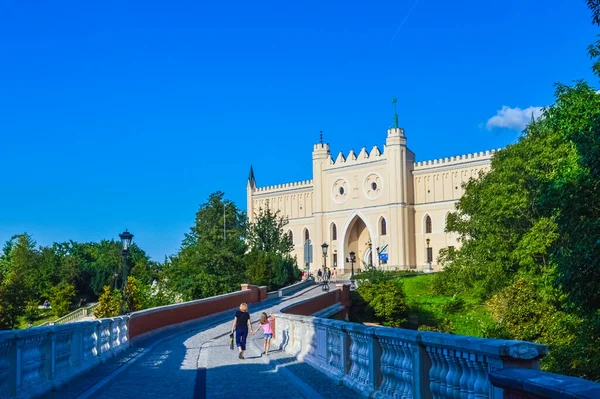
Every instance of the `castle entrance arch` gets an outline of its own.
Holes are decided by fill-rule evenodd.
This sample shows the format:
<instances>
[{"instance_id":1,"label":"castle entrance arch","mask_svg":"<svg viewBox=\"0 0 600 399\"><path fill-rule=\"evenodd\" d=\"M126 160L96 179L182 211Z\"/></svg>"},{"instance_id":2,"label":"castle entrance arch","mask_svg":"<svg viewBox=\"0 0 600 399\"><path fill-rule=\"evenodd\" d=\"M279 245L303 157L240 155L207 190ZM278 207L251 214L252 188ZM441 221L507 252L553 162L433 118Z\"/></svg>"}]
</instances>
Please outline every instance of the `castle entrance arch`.
<instances>
[{"instance_id":1,"label":"castle entrance arch","mask_svg":"<svg viewBox=\"0 0 600 399\"><path fill-rule=\"evenodd\" d=\"M339 263L338 268L345 273L350 272L351 264L347 262L350 252L354 252L356 259L354 266L355 274L358 269L365 270L365 266L369 264L369 242L374 242L370 227L364 217L356 211L347 218L342 234L343 240L342 253L339 260L343 260L343 269Z\"/></svg>"}]
</instances>

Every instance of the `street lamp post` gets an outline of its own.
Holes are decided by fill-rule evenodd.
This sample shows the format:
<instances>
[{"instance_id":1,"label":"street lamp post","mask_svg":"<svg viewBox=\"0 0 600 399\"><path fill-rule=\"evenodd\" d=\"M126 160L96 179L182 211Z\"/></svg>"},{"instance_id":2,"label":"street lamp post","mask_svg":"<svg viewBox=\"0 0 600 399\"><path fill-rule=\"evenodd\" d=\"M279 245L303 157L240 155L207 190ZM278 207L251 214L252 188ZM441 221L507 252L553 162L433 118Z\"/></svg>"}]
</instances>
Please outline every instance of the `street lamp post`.
<instances>
[{"instance_id":1,"label":"street lamp post","mask_svg":"<svg viewBox=\"0 0 600 399\"><path fill-rule=\"evenodd\" d=\"M432 263L429 257L430 249L430 239L428 238L426 239L427 247L427 262L429 267L429 271L432 271Z\"/></svg>"},{"instance_id":2,"label":"street lamp post","mask_svg":"<svg viewBox=\"0 0 600 399\"><path fill-rule=\"evenodd\" d=\"M353 251L349 253L350 257L351 267L351 278L350 276L351 286L353 288L355 288L355 286L354 269L353 266L356 259L355 254Z\"/></svg>"},{"instance_id":3,"label":"street lamp post","mask_svg":"<svg viewBox=\"0 0 600 399\"><path fill-rule=\"evenodd\" d=\"M323 290L328 290L328 283L326 275L326 261L327 257L328 245L327 243L323 243L321 247L322 247L323 261L323 278L324 282L323 286Z\"/></svg>"},{"instance_id":4,"label":"street lamp post","mask_svg":"<svg viewBox=\"0 0 600 399\"><path fill-rule=\"evenodd\" d=\"M125 302L124 292L127 283L128 271L127 262L131 244L133 238L133 234L129 233L126 228L124 233L118 234L121 240L122 248L122 256L123 278L122 284L123 306ZM124 309L124 306L121 307Z\"/></svg>"}]
</instances>

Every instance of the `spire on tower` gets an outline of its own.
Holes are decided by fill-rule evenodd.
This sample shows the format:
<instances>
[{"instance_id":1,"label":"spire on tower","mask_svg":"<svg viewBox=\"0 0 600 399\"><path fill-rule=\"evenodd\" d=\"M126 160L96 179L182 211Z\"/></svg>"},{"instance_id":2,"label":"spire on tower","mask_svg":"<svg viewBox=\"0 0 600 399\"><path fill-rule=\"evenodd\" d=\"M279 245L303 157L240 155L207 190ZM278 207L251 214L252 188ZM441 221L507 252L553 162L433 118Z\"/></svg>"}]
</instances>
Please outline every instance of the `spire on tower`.
<instances>
[{"instance_id":1,"label":"spire on tower","mask_svg":"<svg viewBox=\"0 0 600 399\"><path fill-rule=\"evenodd\" d=\"M256 183L254 174L252 165L251 164L250 168L248 180L248 184L249 184L252 186L256 186Z\"/></svg>"},{"instance_id":2,"label":"spire on tower","mask_svg":"<svg viewBox=\"0 0 600 399\"><path fill-rule=\"evenodd\" d=\"M321 129L320 134L320 140L319 142L322 146L323 142L323 132Z\"/></svg>"},{"instance_id":3,"label":"spire on tower","mask_svg":"<svg viewBox=\"0 0 600 399\"><path fill-rule=\"evenodd\" d=\"M394 121L393 128L398 128L398 117L396 107L397 100L394 96L394 98L392 98L392 103L394 107Z\"/></svg>"}]
</instances>

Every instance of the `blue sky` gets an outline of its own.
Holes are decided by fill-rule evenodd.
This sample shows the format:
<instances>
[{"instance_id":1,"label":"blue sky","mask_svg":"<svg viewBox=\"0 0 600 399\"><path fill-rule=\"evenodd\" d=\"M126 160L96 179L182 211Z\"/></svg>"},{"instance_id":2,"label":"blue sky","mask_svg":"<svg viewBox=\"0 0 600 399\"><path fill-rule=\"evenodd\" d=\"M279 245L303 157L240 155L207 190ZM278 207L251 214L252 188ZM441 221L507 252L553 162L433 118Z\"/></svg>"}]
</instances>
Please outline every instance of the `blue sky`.
<instances>
[{"instance_id":1,"label":"blue sky","mask_svg":"<svg viewBox=\"0 0 600 399\"><path fill-rule=\"evenodd\" d=\"M553 83L585 79L596 85L585 50L597 33L583 0L481 0L335 1L109 1L100 2L3 0L0 9L0 242L26 230L42 245L70 239L84 241L115 237L127 227L135 235L134 240L156 260L176 252L200 205L212 191L221 190L245 210L245 189L249 166L253 164L259 186L311 179L311 148L322 130L334 153L383 143L392 119L391 97L397 97L400 125L406 129L408 144L420 161L502 147L517 140L522 116L553 102Z\"/></svg>"}]
</instances>

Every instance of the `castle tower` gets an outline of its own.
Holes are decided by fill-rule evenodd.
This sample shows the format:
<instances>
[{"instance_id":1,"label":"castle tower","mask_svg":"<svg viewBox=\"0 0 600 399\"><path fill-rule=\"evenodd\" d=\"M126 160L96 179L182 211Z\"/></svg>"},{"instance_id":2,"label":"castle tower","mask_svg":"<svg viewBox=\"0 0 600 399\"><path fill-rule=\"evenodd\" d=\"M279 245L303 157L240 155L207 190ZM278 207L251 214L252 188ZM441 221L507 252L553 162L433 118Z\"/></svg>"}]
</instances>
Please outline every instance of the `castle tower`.
<instances>
[{"instance_id":1,"label":"castle tower","mask_svg":"<svg viewBox=\"0 0 600 399\"><path fill-rule=\"evenodd\" d=\"M253 200L252 198L257 186L256 185L256 181L254 175L253 168L251 165L250 168L249 175L247 183L247 215L250 222L254 222L254 213Z\"/></svg>"},{"instance_id":2,"label":"castle tower","mask_svg":"<svg viewBox=\"0 0 600 399\"><path fill-rule=\"evenodd\" d=\"M414 154L406 147L406 137L403 129L398 127L398 115L394 112L394 126L388 130L384 152L388 158L387 166L389 179L392 183L389 189L389 198L391 223L389 227L390 247L397 249L390 253L389 264L408 268L411 264L412 252L410 235L414 225L410 210L413 196L412 171L414 167ZM392 99L395 107L396 99Z\"/></svg>"},{"instance_id":3,"label":"castle tower","mask_svg":"<svg viewBox=\"0 0 600 399\"><path fill-rule=\"evenodd\" d=\"M320 131L320 142L314 145L312 154L313 172L313 214L315 218L315 231L311 233L311 241L313 245L313 252L317 247L320 251L321 244L325 242L326 233L324 224L323 215L324 208L323 199L324 195L323 190L323 171L330 161L330 148L329 144L323 142L322 131ZM313 253L313 263L312 267L321 267L322 259L319 253Z\"/></svg>"}]
</instances>

